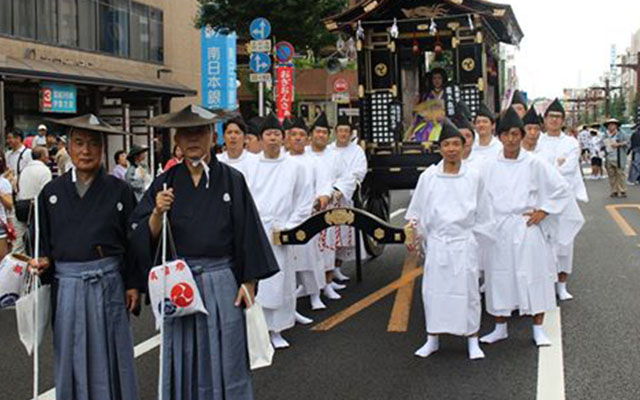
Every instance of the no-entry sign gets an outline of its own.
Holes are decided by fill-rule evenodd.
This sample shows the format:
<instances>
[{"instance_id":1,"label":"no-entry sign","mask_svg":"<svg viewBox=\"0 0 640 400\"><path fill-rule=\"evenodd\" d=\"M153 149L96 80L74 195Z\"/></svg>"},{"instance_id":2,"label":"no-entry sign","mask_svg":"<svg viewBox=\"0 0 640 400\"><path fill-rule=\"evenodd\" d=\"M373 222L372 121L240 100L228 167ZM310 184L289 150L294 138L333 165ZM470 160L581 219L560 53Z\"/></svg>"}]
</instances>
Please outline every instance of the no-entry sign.
<instances>
[{"instance_id":1,"label":"no-entry sign","mask_svg":"<svg viewBox=\"0 0 640 400\"><path fill-rule=\"evenodd\" d=\"M345 92L347 92L349 88L349 85L346 79L342 78L339 78L334 81L333 89L334 87L334 92L340 93Z\"/></svg>"}]
</instances>

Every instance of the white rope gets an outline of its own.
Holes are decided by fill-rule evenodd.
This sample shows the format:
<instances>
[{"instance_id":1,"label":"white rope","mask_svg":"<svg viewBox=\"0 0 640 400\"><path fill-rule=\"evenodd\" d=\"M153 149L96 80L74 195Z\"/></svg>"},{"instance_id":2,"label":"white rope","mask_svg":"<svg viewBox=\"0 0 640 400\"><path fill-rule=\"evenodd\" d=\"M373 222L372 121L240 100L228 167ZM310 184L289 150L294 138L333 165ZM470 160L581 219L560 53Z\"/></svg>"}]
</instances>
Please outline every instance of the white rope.
<instances>
[{"instance_id":1,"label":"white rope","mask_svg":"<svg viewBox=\"0 0 640 400\"><path fill-rule=\"evenodd\" d=\"M158 399L163 400L163 381L164 335L165 304L166 286L166 278L165 267L167 260L166 254L167 246L167 213L164 211L162 219L162 253L161 262L162 268L161 272L162 276L162 290L161 305L160 344L160 350L158 386ZM167 184L163 183L163 191L167 191Z\"/></svg>"}]
</instances>

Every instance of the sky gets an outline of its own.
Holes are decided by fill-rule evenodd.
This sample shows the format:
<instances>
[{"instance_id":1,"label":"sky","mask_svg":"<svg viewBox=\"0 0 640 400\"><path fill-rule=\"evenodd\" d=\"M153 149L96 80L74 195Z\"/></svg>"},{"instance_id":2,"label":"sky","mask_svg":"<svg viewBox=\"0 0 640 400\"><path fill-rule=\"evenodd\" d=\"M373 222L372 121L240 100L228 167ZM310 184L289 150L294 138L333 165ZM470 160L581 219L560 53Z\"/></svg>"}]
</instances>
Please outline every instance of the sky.
<instances>
[{"instance_id":1,"label":"sky","mask_svg":"<svg viewBox=\"0 0 640 400\"><path fill-rule=\"evenodd\" d=\"M510 4L524 33L524 37L516 54L515 60L520 88L527 91L530 99L538 97L561 97L563 88L577 88L588 87L598 82L600 76L609 69L611 45L616 44L618 55L624 52L630 47L632 34L640 29L640 0L492 0L498 3Z\"/></svg>"}]
</instances>

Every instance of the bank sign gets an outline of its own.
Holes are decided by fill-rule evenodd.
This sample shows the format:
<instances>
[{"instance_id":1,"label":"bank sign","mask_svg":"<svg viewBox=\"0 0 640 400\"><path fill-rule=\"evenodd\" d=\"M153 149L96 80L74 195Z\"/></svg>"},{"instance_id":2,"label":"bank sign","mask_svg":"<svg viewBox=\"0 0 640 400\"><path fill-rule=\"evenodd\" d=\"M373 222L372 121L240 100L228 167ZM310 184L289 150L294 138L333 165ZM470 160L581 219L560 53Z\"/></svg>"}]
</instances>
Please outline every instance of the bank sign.
<instances>
[{"instance_id":1,"label":"bank sign","mask_svg":"<svg viewBox=\"0 0 640 400\"><path fill-rule=\"evenodd\" d=\"M235 33L224 35L218 33L206 27L201 29L201 41L202 45L201 52L201 74L202 78L201 83L202 105L207 108L212 109L220 109L233 110L237 108L237 89L236 66L236 44L237 38Z\"/></svg>"},{"instance_id":2,"label":"bank sign","mask_svg":"<svg viewBox=\"0 0 640 400\"><path fill-rule=\"evenodd\" d=\"M50 83L49 83L44 82L41 86L39 96L40 112L47 113L68 113L75 114L77 111L77 89L75 85Z\"/></svg>"}]
</instances>

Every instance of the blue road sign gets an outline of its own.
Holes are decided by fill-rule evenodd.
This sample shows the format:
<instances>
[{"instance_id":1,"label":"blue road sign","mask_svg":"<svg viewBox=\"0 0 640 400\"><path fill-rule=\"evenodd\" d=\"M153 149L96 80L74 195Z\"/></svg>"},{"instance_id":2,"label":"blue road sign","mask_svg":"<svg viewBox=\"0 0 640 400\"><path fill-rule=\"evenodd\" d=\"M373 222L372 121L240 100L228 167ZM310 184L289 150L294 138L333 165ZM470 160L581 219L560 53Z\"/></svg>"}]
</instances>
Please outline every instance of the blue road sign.
<instances>
[{"instance_id":1,"label":"blue road sign","mask_svg":"<svg viewBox=\"0 0 640 400\"><path fill-rule=\"evenodd\" d=\"M287 63L291 61L294 55L294 48L292 44L288 42L282 42L276 43L276 57L279 63Z\"/></svg>"},{"instance_id":2,"label":"blue road sign","mask_svg":"<svg viewBox=\"0 0 640 400\"><path fill-rule=\"evenodd\" d=\"M269 37L271 32L271 26L268 20L264 18L256 18L251 22L250 27L250 33L251 37L255 40L263 40Z\"/></svg>"},{"instance_id":3,"label":"blue road sign","mask_svg":"<svg viewBox=\"0 0 640 400\"><path fill-rule=\"evenodd\" d=\"M271 66L271 59L269 55L265 53L252 53L250 57L250 67L252 72L257 73L264 73L268 72Z\"/></svg>"}]
</instances>

